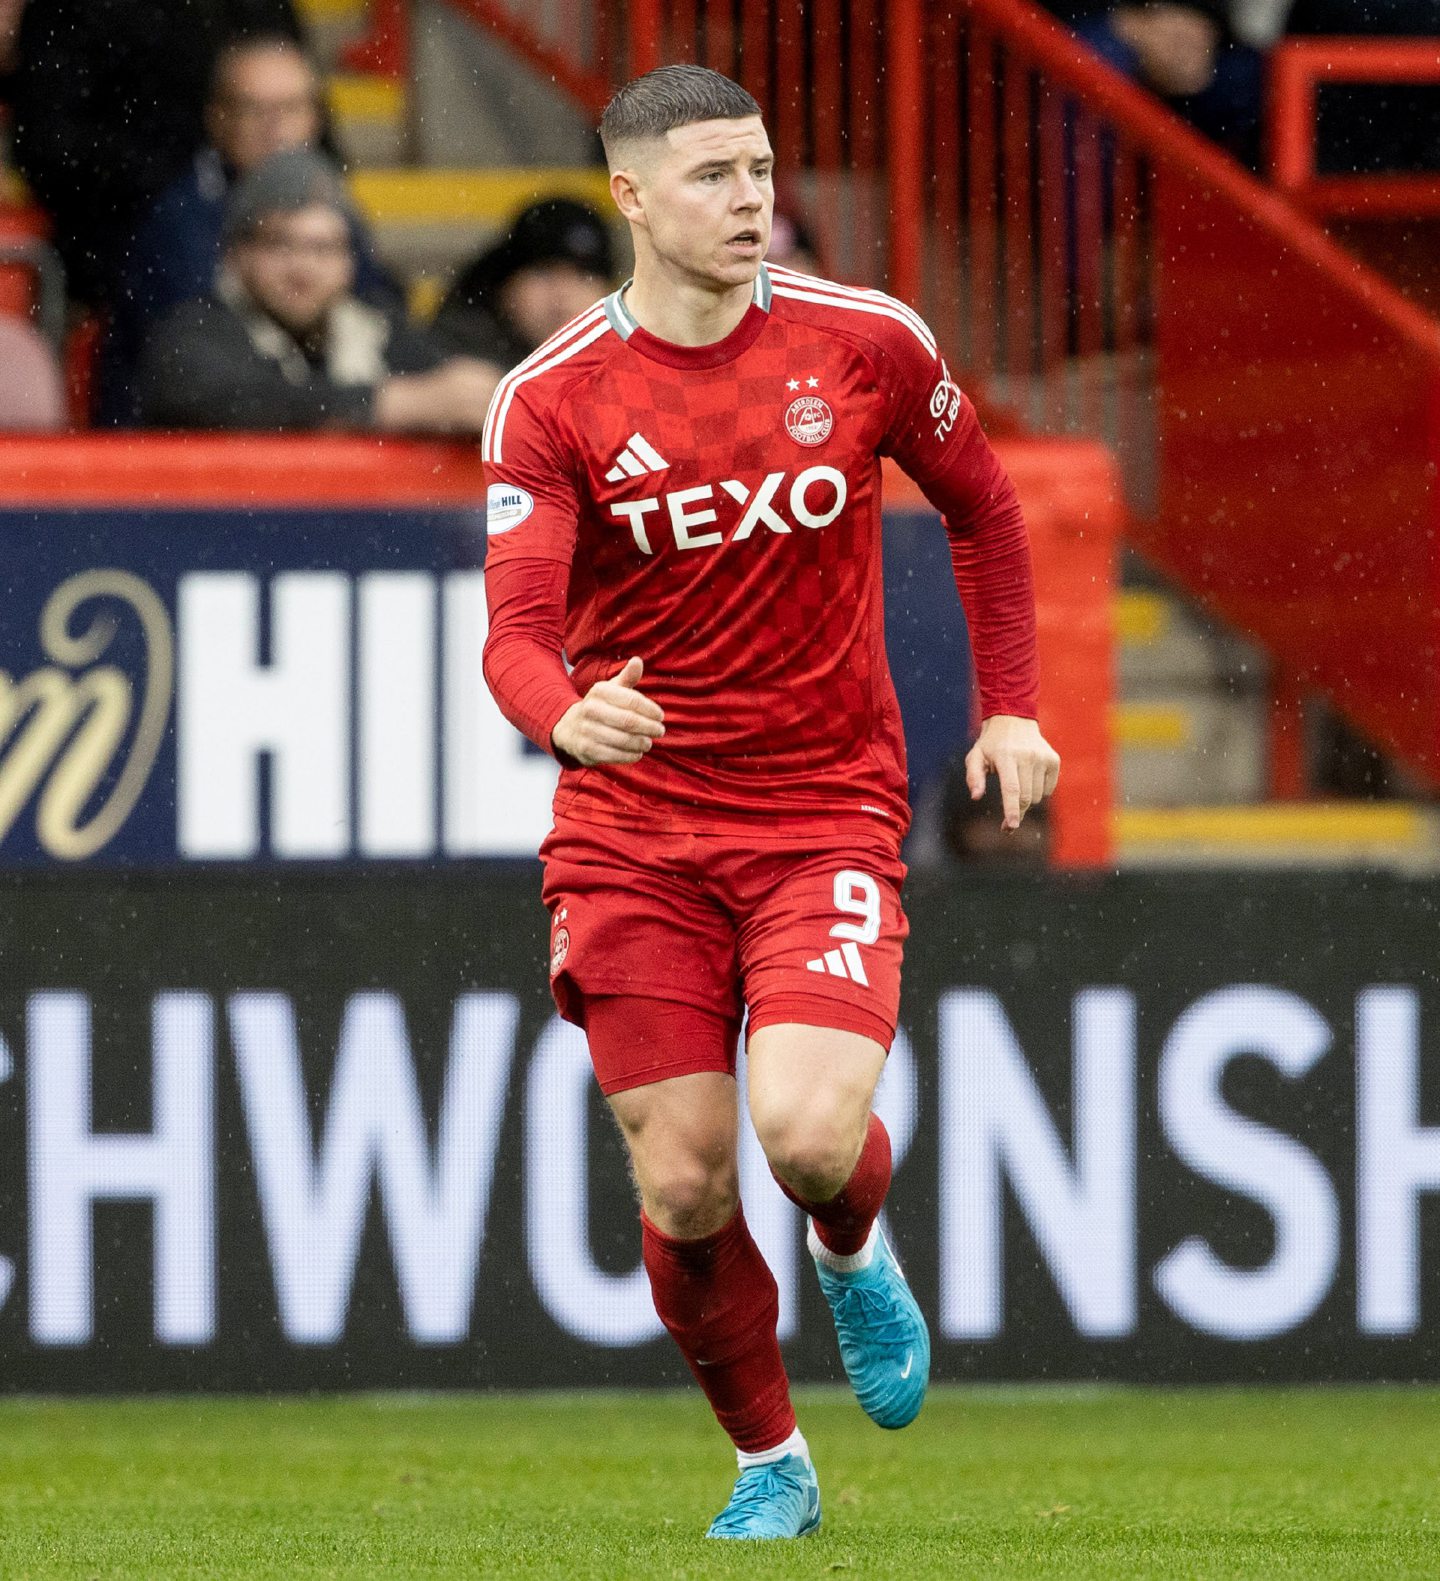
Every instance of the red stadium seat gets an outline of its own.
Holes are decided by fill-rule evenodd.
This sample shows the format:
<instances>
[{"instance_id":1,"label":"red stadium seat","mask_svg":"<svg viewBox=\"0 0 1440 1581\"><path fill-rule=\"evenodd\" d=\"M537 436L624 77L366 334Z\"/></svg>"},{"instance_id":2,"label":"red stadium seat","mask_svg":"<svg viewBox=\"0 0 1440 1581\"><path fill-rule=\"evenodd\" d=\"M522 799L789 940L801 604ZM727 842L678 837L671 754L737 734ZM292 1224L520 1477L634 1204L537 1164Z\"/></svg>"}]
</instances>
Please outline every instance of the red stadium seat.
<instances>
[{"instance_id":1,"label":"red stadium seat","mask_svg":"<svg viewBox=\"0 0 1440 1581\"><path fill-rule=\"evenodd\" d=\"M0 316L0 365L7 371L4 380L0 380L0 431L54 431L66 426L66 405L63 381L54 353L40 333L20 318Z\"/></svg>"}]
</instances>

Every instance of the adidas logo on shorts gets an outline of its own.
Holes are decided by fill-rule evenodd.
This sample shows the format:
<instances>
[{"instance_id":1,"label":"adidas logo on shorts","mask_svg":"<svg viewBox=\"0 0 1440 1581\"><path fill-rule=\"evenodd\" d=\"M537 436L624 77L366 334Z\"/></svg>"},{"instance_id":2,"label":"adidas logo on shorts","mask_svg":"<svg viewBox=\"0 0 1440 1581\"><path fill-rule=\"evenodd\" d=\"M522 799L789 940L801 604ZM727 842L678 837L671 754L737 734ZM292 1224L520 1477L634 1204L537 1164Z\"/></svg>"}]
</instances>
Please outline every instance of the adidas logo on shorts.
<instances>
[{"instance_id":1,"label":"adidas logo on shorts","mask_svg":"<svg viewBox=\"0 0 1440 1581\"><path fill-rule=\"evenodd\" d=\"M854 942L847 941L838 948L826 951L823 956L806 962L807 970L850 980L862 986L870 986L858 948Z\"/></svg>"},{"instance_id":2,"label":"adidas logo on shorts","mask_svg":"<svg viewBox=\"0 0 1440 1581\"><path fill-rule=\"evenodd\" d=\"M606 481L618 482L627 477L635 477L668 469L669 464L639 432L632 434L616 459L616 463L605 475Z\"/></svg>"}]
</instances>

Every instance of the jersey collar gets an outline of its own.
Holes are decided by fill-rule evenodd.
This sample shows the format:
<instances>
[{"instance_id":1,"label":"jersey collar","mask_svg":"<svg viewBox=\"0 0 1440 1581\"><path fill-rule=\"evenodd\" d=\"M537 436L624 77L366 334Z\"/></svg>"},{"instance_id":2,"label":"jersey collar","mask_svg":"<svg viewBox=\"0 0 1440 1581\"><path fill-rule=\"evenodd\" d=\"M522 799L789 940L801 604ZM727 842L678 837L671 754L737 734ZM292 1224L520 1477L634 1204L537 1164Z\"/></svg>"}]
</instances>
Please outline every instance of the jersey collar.
<instances>
[{"instance_id":1,"label":"jersey collar","mask_svg":"<svg viewBox=\"0 0 1440 1581\"><path fill-rule=\"evenodd\" d=\"M610 325L621 339L653 359L676 366L713 367L728 362L754 342L763 327L773 299L773 288L768 269L762 262L757 272L751 306L734 330L722 340L703 346L679 346L655 336L639 325L625 305L624 294L632 282L628 280L616 291L604 299L603 306Z\"/></svg>"}]
</instances>

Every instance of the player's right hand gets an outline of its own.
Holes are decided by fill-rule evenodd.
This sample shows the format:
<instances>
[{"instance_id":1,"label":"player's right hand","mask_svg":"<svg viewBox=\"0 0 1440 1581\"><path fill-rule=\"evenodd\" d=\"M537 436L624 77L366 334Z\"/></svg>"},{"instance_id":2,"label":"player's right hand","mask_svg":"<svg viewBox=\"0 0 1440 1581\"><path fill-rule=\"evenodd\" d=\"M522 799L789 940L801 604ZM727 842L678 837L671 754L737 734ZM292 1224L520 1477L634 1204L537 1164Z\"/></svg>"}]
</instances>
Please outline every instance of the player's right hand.
<instances>
[{"instance_id":1,"label":"player's right hand","mask_svg":"<svg viewBox=\"0 0 1440 1581\"><path fill-rule=\"evenodd\" d=\"M629 764L639 761L664 734L662 707L635 689L643 676L643 660L632 656L611 679L596 681L579 701L565 712L552 730L552 742L559 751L584 766Z\"/></svg>"}]
</instances>

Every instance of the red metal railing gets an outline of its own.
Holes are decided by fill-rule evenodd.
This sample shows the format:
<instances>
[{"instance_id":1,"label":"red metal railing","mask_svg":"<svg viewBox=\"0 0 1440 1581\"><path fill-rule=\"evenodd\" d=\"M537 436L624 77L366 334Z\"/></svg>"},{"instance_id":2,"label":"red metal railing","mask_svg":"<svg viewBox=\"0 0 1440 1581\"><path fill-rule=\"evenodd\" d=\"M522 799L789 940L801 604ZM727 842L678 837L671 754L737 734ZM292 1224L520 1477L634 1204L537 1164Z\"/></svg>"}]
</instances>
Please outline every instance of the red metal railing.
<instances>
[{"instance_id":1,"label":"red metal railing","mask_svg":"<svg viewBox=\"0 0 1440 1581\"><path fill-rule=\"evenodd\" d=\"M1270 54L1267 71L1267 120L1269 171L1272 182L1312 213L1333 216L1403 216L1440 214L1440 181L1434 172L1320 176L1315 163L1318 89L1335 84L1362 83L1440 84L1440 40L1432 38L1369 38L1319 37L1281 41Z\"/></svg>"},{"instance_id":2,"label":"red metal railing","mask_svg":"<svg viewBox=\"0 0 1440 1581\"><path fill-rule=\"evenodd\" d=\"M620 7L604 4L589 4L584 0L446 0L450 6L516 50L597 118L617 82L624 78L629 57L624 47ZM367 33L342 51L341 64L350 70L398 79L410 76L413 61L412 0L370 0Z\"/></svg>"},{"instance_id":3,"label":"red metal railing","mask_svg":"<svg viewBox=\"0 0 1440 1581\"><path fill-rule=\"evenodd\" d=\"M944 86L930 64L958 48L968 94L957 129L965 194L952 209L930 193L919 229L931 315L952 295L968 306L969 338L959 331L971 377L1041 430L1078 429L1108 438L1122 459L1132 507L1131 541L1272 653L1279 697L1318 687L1361 729L1435 781L1440 780L1440 692L1435 665L1440 521L1434 476L1440 457L1440 328L1273 194L1116 75L1079 54L1060 28L1019 0L973 0L958 14L927 9L902 80L922 83L920 95L893 91L904 125L893 146L927 146L937 168L957 145L936 114ZM932 267L949 249L959 264Z\"/></svg>"},{"instance_id":4,"label":"red metal railing","mask_svg":"<svg viewBox=\"0 0 1440 1581\"><path fill-rule=\"evenodd\" d=\"M834 268L866 279L886 272L892 291L922 307L977 392L1039 432L1083 432L1107 439L1121 459L1132 515L1131 538L1160 566L1273 653L1277 699L1318 687L1365 732L1440 783L1440 687L1435 663L1440 582L1440 327L1140 90L1086 55L1054 21L1023 0L972 0L958 7L910 1L677 7L633 0L635 36L653 41L641 60L700 58L738 77L761 99L780 151L803 165ZM753 24L717 30L714 15Z\"/></svg>"}]
</instances>

